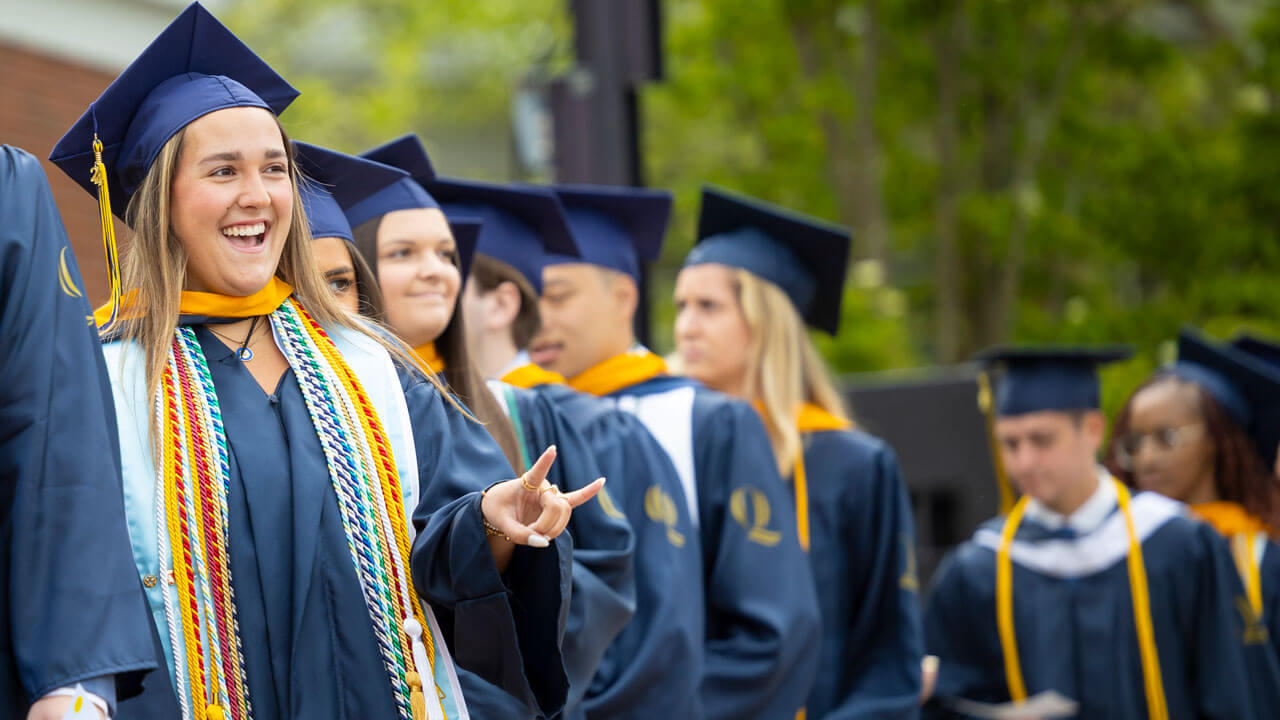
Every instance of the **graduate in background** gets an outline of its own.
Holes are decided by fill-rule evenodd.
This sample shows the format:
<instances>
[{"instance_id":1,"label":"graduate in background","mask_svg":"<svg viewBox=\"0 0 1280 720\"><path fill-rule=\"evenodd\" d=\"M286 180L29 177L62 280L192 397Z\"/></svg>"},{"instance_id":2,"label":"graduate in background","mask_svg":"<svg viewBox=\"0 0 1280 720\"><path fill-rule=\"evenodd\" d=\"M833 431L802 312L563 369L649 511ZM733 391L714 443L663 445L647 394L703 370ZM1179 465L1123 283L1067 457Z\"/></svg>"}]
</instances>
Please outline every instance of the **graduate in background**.
<instances>
[{"instance_id":1,"label":"graduate in background","mask_svg":"<svg viewBox=\"0 0 1280 720\"><path fill-rule=\"evenodd\" d=\"M1192 511L1228 539L1252 613L1268 627L1271 643L1280 643L1280 548L1271 538L1276 533L1276 485L1266 465L1266 458L1246 431L1253 423L1256 405L1280 402L1280 384L1248 356L1228 346L1220 346L1186 329L1179 335L1177 364L1160 370L1135 391L1118 415L1106 458L1116 477L1130 486L1159 493L1188 504Z\"/></svg>"},{"instance_id":2,"label":"graduate in background","mask_svg":"<svg viewBox=\"0 0 1280 720\"><path fill-rule=\"evenodd\" d=\"M563 185L555 189L567 212L582 258L552 258L543 272L542 329L532 342L529 355L536 364L567 377L572 388L611 399L640 418L665 449L681 478L682 496L655 496L653 505L665 515L676 513L675 504L686 507L701 540L706 616L705 664L701 684L702 708L707 718L791 718L805 704L818 664L821 620L808 564L798 541L789 493L778 472L765 429L756 411L747 403L709 389L690 379L670 376L662 359L635 343L633 328L640 262L657 258L669 213L669 194L632 188Z\"/></svg>"},{"instance_id":3,"label":"graduate in background","mask_svg":"<svg viewBox=\"0 0 1280 720\"><path fill-rule=\"evenodd\" d=\"M994 407L1000 461L1022 496L1007 515L985 523L972 538L953 551L939 569L926 607L926 649L941 658L936 693L925 713L937 717L955 716L955 699L992 703L1021 702L1050 690L1074 700L1076 716L1090 718L1254 718L1233 593L1239 583L1222 542L1213 529L1190 518L1181 504L1154 493L1132 493L1095 460L1105 432L1096 366L1129 356L1128 348L1029 348L992 349L978 357L989 365L1002 365Z\"/></svg>"},{"instance_id":4,"label":"graduate in background","mask_svg":"<svg viewBox=\"0 0 1280 720\"><path fill-rule=\"evenodd\" d=\"M343 211L406 176L404 172L388 166L310 144L294 141L295 156L304 179L300 191L312 236L311 248L325 280L339 305L352 315L361 315L380 322L384 321L383 300L372 271L354 245L354 234Z\"/></svg>"},{"instance_id":5,"label":"graduate in background","mask_svg":"<svg viewBox=\"0 0 1280 720\"><path fill-rule=\"evenodd\" d=\"M1264 400L1254 399L1253 416L1249 428L1249 432L1263 458L1265 467L1273 473L1273 482L1280 482L1280 401L1273 397ZM1231 346L1265 365L1271 378L1280 378L1280 345L1272 341L1248 334L1240 334L1232 340Z\"/></svg>"},{"instance_id":6,"label":"graduate in background","mask_svg":"<svg viewBox=\"0 0 1280 720\"><path fill-rule=\"evenodd\" d=\"M680 498L680 480L665 452L640 421L610 401L570 389L561 376L532 365L524 351L540 326L538 303L542 269L549 253L577 252L576 246L567 247L558 222L524 222L520 210L532 204L543 205L546 213L563 213L556 198L488 184L439 180L430 187L449 213L473 214L485 218L477 251L461 302L470 346L485 377L500 378L524 422L526 436L538 434L549 424L535 407L548 402L564 415L585 438L609 484L599 497L609 515L628 520L635 534L635 615L603 654L577 711L571 703L566 716L616 720L663 717L696 720L702 716L698 692L704 631L701 558L692 523L679 503L662 504L660 497ZM585 632L596 644L611 636L608 617Z\"/></svg>"},{"instance_id":7,"label":"graduate in background","mask_svg":"<svg viewBox=\"0 0 1280 720\"><path fill-rule=\"evenodd\" d=\"M120 460L107 375L77 267L46 178L36 158L19 149L0 144L0 265L0 410L0 567L5 589L0 595L0 719L60 720L71 705L77 684L94 699L90 717L113 716L116 702L138 694L144 674L158 667L143 589L134 571L119 486Z\"/></svg>"},{"instance_id":8,"label":"graduate in background","mask_svg":"<svg viewBox=\"0 0 1280 720\"><path fill-rule=\"evenodd\" d=\"M400 289L388 289L385 307L397 333L404 327L432 331L413 337L413 344L424 347L449 332L463 340L454 344L442 368L450 381L463 371L478 377L465 338L465 327L458 303L458 287L466 277L460 270L472 264L479 239L474 231L462 236L460 226L502 232L531 225L559 238L564 252L576 252L555 196L545 190L526 190L453 182L454 191L462 186L490 205L461 208L446 207L459 251L459 267L445 267L441 260L424 253L398 259L393 255L407 234L376 236L381 281L410 280ZM571 601L562 652L570 685L565 717L578 717L583 696L605 650L634 613L633 538L625 519L609 516L600 502L579 507L569 528L574 544ZM515 436L523 465L530 466L543 447L556 446L558 460L547 478L564 492L578 489L602 475L586 442L554 406L537 394L489 384L490 391L477 384L479 396L498 403L507 414L496 421ZM435 198L443 183L432 181L434 174L420 141L410 134L364 154L413 174L411 180ZM518 700L477 676L464 673L460 679L472 712L478 717L512 719L529 716ZM450 277L437 285L448 308L447 325L437 326L435 309L423 307L417 296L432 290L432 276ZM361 204L372 210L382 197L398 198L396 187L375 194ZM456 221L463 214L477 217L483 224ZM396 221L393 210L384 217L384 228ZM367 219L358 234L365 245Z\"/></svg>"},{"instance_id":9,"label":"graduate in background","mask_svg":"<svg viewBox=\"0 0 1280 720\"><path fill-rule=\"evenodd\" d=\"M753 403L766 423L781 474L790 480L801 546L808 552L823 617L822 662L806 706L807 718L911 718L919 714L923 641L914 552L915 537L909 498L894 451L885 442L854 428L836 385L805 331L805 324L833 335L837 331L850 237L848 231L759 202L706 187L703 192L697 243L686 259L675 284L677 370L718 390Z\"/></svg>"},{"instance_id":10,"label":"graduate in background","mask_svg":"<svg viewBox=\"0 0 1280 720\"><path fill-rule=\"evenodd\" d=\"M542 491L551 455L517 479L485 431L444 393L429 373L413 370L412 352L337 307L315 266L291 146L276 117L298 94L203 8L193 3L105 91L54 148L52 160L100 200L108 249L114 250L109 215L123 217L134 230L121 281L109 252L113 297L102 314L123 459L123 489L136 570L142 577L172 682L149 683L140 697L121 706L121 717L172 718L456 718L466 716L453 659L549 715L560 709L567 689L556 639L567 597L570 544L560 531L590 492L566 496Z\"/></svg>"}]
</instances>

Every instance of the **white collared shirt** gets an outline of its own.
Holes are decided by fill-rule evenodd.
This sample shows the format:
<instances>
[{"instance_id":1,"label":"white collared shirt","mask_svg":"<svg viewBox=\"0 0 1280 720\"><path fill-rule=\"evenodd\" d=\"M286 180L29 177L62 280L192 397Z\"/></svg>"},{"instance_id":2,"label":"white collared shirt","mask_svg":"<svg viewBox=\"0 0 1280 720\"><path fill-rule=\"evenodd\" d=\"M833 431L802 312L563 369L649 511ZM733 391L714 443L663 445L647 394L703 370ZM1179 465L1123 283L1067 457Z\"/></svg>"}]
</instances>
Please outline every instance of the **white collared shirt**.
<instances>
[{"instance_id":1,"label":"white collared shirt","mask_svg":"<svg viewBox=\"0 0 1280 720\"><path fill-rule=\"evenodd\" d=\"M1105 468L1099 467L1096 488L1087 500L1071 515L1066 516L1052 510L1034 498L1029 498L1023 518L1032 520L1050 530L1068 528L1082 535L1097 529L1117 505L1117 494L1111 475Z\"/></svg>"}]
</instances>

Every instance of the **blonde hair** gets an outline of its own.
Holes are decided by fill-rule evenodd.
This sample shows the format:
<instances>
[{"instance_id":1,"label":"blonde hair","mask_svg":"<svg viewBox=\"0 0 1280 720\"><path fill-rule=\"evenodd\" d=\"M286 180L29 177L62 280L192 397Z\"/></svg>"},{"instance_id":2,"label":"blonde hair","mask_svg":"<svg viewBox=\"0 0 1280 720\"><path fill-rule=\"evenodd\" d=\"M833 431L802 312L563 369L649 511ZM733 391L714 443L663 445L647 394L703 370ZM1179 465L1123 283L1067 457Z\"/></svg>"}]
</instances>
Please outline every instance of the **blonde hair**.
<instances>
[{"instance_id":1,"label":"blonde hair","mask_svg":"<svg viewBox=\"0 0 1280 720\"><path fill-rule=\"evenodd\" d=\"M803 404L811 403L840 418L851 418L850 413L826 365L807 334L804 323L787 295L775 285L746 270L733 268L734 289L751 338L746 370L747 388L761 411L782 477L789 477L803 450L796 416Z\"/></svg>"},{"instance_id":2,"label":"blonde hair","mask_svg":"<svg viewBox=\"0 0 1280 720\"><path fill-rule=\"evenodd\" d=\"M122 287L137 291L128 307L127 318L103 329L103 336L136 341L144 350L149 409L154 407L178 322L181 296L186 281L188 256L179 238L172 231L171 189L181 157L186 127L165 143L128 206L127 216L134 233L122 259ZM375 323L346 313L337 303L318 268L311 247L312 238L298 190L300 177L289 136L276 120L287 153L292 197L291 223L275 275L293 287L294 297L322 326L340 326L366 335L378 342L405 366L416 367L452 402L434 374L412 352L389 333L379 332ZM158 447L158 431L155 413L148 412L153 453Z\"/></svg>"}]
</instances>

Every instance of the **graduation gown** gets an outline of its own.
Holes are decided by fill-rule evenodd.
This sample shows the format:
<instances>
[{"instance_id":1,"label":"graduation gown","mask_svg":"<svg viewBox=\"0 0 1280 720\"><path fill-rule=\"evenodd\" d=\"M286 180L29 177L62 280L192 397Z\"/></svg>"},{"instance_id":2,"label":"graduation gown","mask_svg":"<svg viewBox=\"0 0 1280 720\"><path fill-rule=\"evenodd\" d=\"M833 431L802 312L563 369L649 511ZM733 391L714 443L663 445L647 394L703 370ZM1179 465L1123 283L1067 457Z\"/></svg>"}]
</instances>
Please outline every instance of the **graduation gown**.
<instances>
[{"instance_id":1,"label":"graduation gown","mask_svg":"<svg viewBox=\"0 0 1280 720\"><path fill-rule=\"evenodd\" d=\"M1028 696L1052 689L1079 702L1078 718L1148 718L1141 657L1135 626L1127 562L1129 539L1113 495L1099 507L1101 518L1086 529L1056 528L1029 516L1022 521L1011 548L1014 623L1019 656ZM1239 622L1233 596L1239 580L1222 541L1211 528L1190 518L1181 504L1151 493L1134 494L1130 506L1143 554L1163 686L1170 718L1253 718ZM951 553L940 568L925 611L926 649L941 658L936 692L925 713L931 717L953 717L944 698L958 697L987 702L1006 702L1010 700L996 620L996 554L1003 517L986 523L974 536Z\"/></svg>"},{"instance_id":2,"label":"graduation gown","mask_svg":"<svg viewBox=\"0 0 1280 720\"><path fill-rule=\"evenodd\" d=\"M603 475L609 479L600 504L607 514L625 516L633 530L635 546L634 561L636 596L635 615L605 651L581 705L581 716L602 720L669 718L697 720L703 717L699 693L705 628L700 539L684 505L679 477L662 448L638 419L618 409L613 403L553 382L540 382L532 389L562 412L586 441Z\"/></svg>"},{"instance_id":3,"label":"graduation gown","mask_svg":"<svg viewBox=\"0 0 1280 720\"><path fill-rule=\"evenodd\" d=\"M320 444L293 370L286 371L271 394L265 393L234 353L205 328L195 330L218 394L227 439L231 481L228 493L230 562L248 687L256 720L295 718L396 718L393 697L372 628ZM544 550L519 547L504 578L495 567L484 532L478 490L514 475L498 447L480 425L466 417L418 374L400 369L398 384L403 391L417 464L416 507L410 508L416 533L409 567L417 592L430 603L455 662L488 679L536 712L551 715L563 704L567 688L557 642L567 604L571 545L563 538ZM171 684L152 683L138 700L121 706L121 717L180 717ZM209 322L209 318L183 317L186 324ZM153 517L131 517L131 523L154 523Z\"/></svg>"},{"instance_id":4,"label":"graduation gown","mask_svg":"<svg viewBox=\"0 0 1280 720\"><path fill-rule=\"evenodd\" d=\"M575 509L567 529L573 539L572 595L562 650L571 691L562 717L577 718L584 717L581 705L605 651L635 612L634 538L625 517L607 512L605 501L591 501ZM539 455L552 444L557 447L556 459L546 479L565 492L580 489L603 475L586 441L555 406L538 392L491 381L488 385L512 422L522 448L525 465L530 467ZM518 701L471 673L462 672L460 679L473 717L517 720L522 716Z\"/></svg>"},{"instance_id":5,"label":"graduation gown","mask_svg":"<svg viewBox=\"0 0 1280 720\"><path fill-rule=\"evenodd\" d=\"M809 556L823 618L823 641L819 671L806 705L807 717L817 719L911 718L919 715L920 676L924 642L914 551L915 536L910 504L895 453L884 441L855 429L826 429L802 434L808 502Z\"/></svg>"},{"instance_id":6,"label":"graduation gown","mask_svg":"<svg viewBox=\"0 0 1280 720\"><path fill-rule=\"evenodd\" d=\"M686 379L658 374L626 383L602 393L616 399L620 408L636 414L663 446L681 478L687 505L694 509L702 545L706 622L705 665L700 689L706 718L791 718L803 706L811 688L819 661L821 619L809 565L798 542L790 495L778 472L765 428L752 406ZM643 355L631 352L605 364ZM582 375L570 381L577 388Z\"/></svg>"},{"instance_id":7,"label":"graduation gown","mask_svg":"<svg viewBox=\"0 0 1280 720\"><path fill-rule=\"evenodd\" d=\"M28 705L52 690L94 677L115 677L117 699L138 693L144 673L158 667L142 586L133 567L120 488L120 460L114 412L106 370L79 273L46 178L36 158L21 150L0 146L0 312L0 466L0 579L0 719L25 718Z\"/></svg>"}]
</instances>

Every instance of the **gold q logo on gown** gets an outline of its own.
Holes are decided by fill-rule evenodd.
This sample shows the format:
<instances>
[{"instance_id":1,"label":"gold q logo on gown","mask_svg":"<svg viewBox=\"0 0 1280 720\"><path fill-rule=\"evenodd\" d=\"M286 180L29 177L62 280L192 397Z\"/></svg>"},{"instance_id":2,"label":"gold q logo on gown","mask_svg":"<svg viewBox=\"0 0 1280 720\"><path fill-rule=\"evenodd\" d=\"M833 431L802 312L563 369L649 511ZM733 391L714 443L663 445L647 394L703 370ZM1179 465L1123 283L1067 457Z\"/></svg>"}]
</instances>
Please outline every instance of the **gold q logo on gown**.
<instances>
[{"instance_id":1,"label":"gold q logo on gown","mask_svg":"<svg viewBox=\"0 0 1280 720\"><path fill-rule=\"evenodd\" d=\"M771 515L771 508L768 499L762 491L750 485L737 488L730 497L730 511L735 520L748 531L747 535L749 540L765 546L776 546L781 540L781 533L768 528Z\"/></svg>"},{"instance_id":2,"label":"gold q logo on gown","mask_svg":"<svg viewBox=\"0 0 1280 720\"><path fill-rule=\"evenodd\" d=\"M675 529L679 516L677 507L670 495L664 492L660 486L655 485L646 490L645 501L646 512L653 521L665 524L668 540L674 547L681 547L686 543L683 535Z\"/></svg>"}]
</instances>

